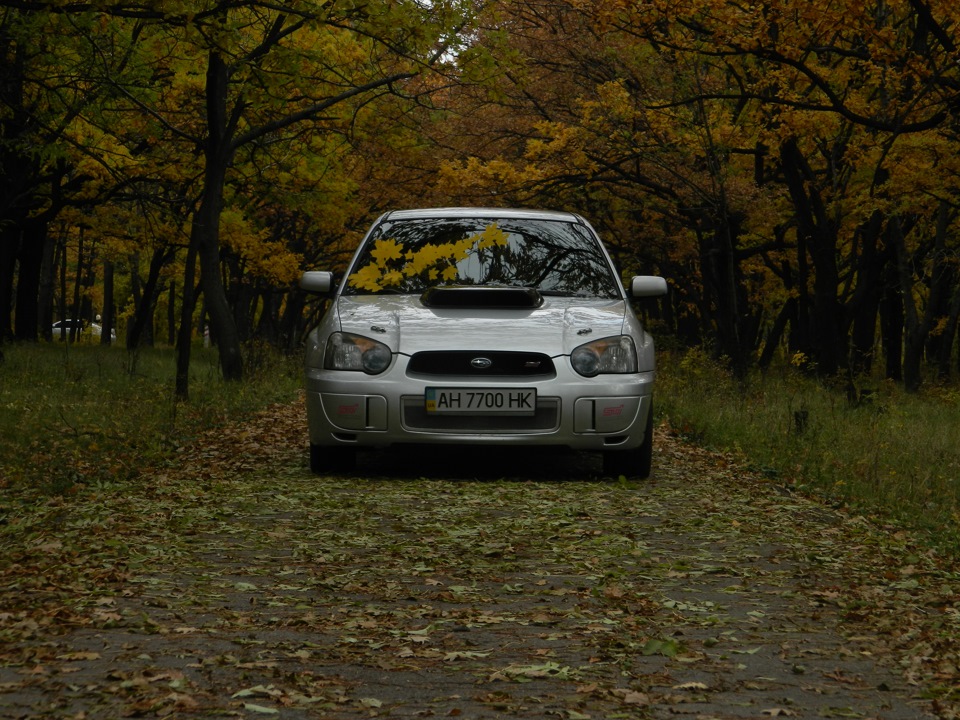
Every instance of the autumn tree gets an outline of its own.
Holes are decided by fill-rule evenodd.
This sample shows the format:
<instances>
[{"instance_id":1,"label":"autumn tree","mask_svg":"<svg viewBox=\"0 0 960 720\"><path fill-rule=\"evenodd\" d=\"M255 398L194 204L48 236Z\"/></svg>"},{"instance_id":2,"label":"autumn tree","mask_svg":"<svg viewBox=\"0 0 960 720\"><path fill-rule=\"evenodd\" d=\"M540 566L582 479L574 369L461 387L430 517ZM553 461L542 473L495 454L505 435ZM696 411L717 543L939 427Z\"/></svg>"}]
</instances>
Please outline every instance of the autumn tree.
<instances>
[{"instance_id":1,"label":"autumn tree","mask_svg":"<svg viewBox=\"0 0 960 720\"><path fill-rule=\"evenodd\" d=\"M796 322L809 328L811 353L820 372L828 375L849 366L847 339L854 323L858 363L868 353L866 334L875 323L878 301L874 290L884 262L897 263L896 282L906 303L905 385L912 389L919 385L919 358L933 322L933 313L924 313L925 323L911 319L920 277L904 267L912 233L915 247L937 249L939 202L957 194L950 171L929 196L915 189L908 195L900 195L901 181L917 172L935 176L944 163L922 148L932 143L951 155L956 142L949 129L955 113L958 82L955 52L956 7L942 3L929 5L917 0L908 2L807 4L773 3L748 7L689 4L682 14L645 31L653 41L723 63L742 89L737 96L756 106L763 144L773 150L772 181L784 183L791 196L799 294L811 298ZM878 230L885 252L878 252Z\"/></svg>"},{"instance_id":2,"label":"autumn tree","mask_svg":"<svg viewBox=\"0 0 960 720\"><path fill-rule=\"evenodd\" d=\"M84 152L69 135L69 129L96 92L86 81L94 60L75 36L76 26L61 16L41 15L0 6L0 147L0 337L36 341L41 319L39 296L44 267L51 265L53 242L48 226L66 205L86 202L81 196L89 176L77 166ZM15 308L16 323L10 323Z\"/></svg>"},{"instance_id":3,"label":"autumn tree","mask_svg":"<svg viewBox=\"0 0 960 720\"><path fill-rule=\"evenodd\" d=\"M457 4L369 3L359 6L349 2L278 4L241 1L210 6L135 4L120 6L88 6L83 4L33 3L23 15L30 18L82 18L87 27L83 37L107 59L122 55L137 72L109 75L106 62L97 77L111 88L93 112L99 120L113 116L114 124L90 122L115 137L131 156L181 163L185 177L194 171L196 204L191 216L189 251L199 259L200 285L218 346L224 378L242 378L241 334L222 279L221 255L225 247L234 249L233 257L244 256L265 237L235 214L229 228L241 228L224 243L221 234L223 211L235 197L239 154L249 148L297 144L305 134L343 133L357 109L380 95L394 92L441 59L449 24L461 14ZM127 34L113 32L119 23ZM186 387L178 384L178 393L186 395ZM98 33L98 24L109 31Z\"/></svg>"},{"instance_id":4,"label":"autumn tree","mask_svg":"<svg viewBox=\"0 0 960 720\"><path fill-rule=\"evenodd\" d=\"M824 376L851 369L850 337L857 370L869 368L879 314L896 312L895 294L902 296L900 319L888 317L882 327L906 329L907 387L916 387L918 362L934 330L942 337L952 327L953 267L950 229L956 194L953 169L957 71L953 58L957 9L914 1L873 5L770 2L750 7L707 0L679 5L655 1L640 3L498 3L472 51L487 58L483 112L498 119L496 137L479 146L495 151L450 164L462 187L472 181L478 195L562 201L575 208L620 208L619 228L633 227L633 238L666 232L661 268L687 296L686 307L710 323L717 347L739 372L758 349L767 357L788 325L791 349ZM901 350L893 334L883 337L890 358ZM919 193L906 190L922 176Z\"/></svg>"},{"instance_id":5,"label":"autumn tree","mask_svg":"<svg viewBox=\"0 0 960 720\"><path fill-rule=\"evenodd\" d=\"M706 342L742 376L754 358L765 365L784 348L802 365L825 376L869 373L881 346L887 374L919 388L926 359L945 377L956 354L960 291L956 236L958 184L956 31L960 11L943 1L899 0L872 4L769 1L761 4L634 2L367 3L102 5L0 2L6 14L2 153L6 197L0 297L36 293L25 248L52 248L44 222L70 204L81 206L90 240L125 236L90 207L124 208L131 251L137 239L164 268L179 267L182 396L198 298L209 314L225 378L238 379L243 374L242 342L256 332L290 344L303 309L294 281L302 264L341 262L373 215L398 205L451 203L537 205L581 211L598 225L625 273L658 271L671 279L671 295L654 311L663 326L688 342Z\"/></svg>"},{"instance_id":6,"label":"autumn tree","mask_svg":"<svg viewBox=\"0 0 960 720\"><path fill-rule=\"evenodd\" d=\"M757 201L752 164L728 163L730 149L743 141L732 102L708 102L701 98L727 81L722 71L695 72L690 58L665 58L655 47L609 25L610 18L568 4L546 3L500 3L486 20L485 33L471 52L483 58L469 78L477 89L465 94L478 113L465 113L461 124L469 135L472 119L478 114L477 135L497 126L497 139L475 144L483 153L449 163L447 183L513 202L555 205L584 212L602 227L614 253L626 271L660 271L674 279L671 316L683 324L699 314L711 325L709 334L739 374L745 370L751 329L736 262L743 207ZM702 272L690 277L686 268L698 263Z\"/></svg>"}]
</instances>

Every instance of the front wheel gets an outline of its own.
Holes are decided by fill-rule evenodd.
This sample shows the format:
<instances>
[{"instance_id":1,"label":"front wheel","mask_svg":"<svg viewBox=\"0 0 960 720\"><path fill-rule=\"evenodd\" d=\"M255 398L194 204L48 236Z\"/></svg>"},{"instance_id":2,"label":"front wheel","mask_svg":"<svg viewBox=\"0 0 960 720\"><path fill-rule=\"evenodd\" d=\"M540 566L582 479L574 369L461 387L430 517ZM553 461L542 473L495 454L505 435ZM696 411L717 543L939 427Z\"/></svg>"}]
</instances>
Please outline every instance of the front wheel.
<instances>
[{"instance_id":1,"label":"front wheel","mask_svg":"<svg viewBox=\"0 0 960 720\"><path fill-rule=\"evenodd\" d=\"M347 472L355 469L356 459L356 452L354 448L341 446L325 446L310 444L310 469L315 474L322 474L328 472Z\"/></svg>"},{"instance_id":2,"label":"front wheel","mask_svg":"<svg viewBox=\"0 0 960 720\"><path fill-rule=\"evenodd\" d=\"M643 443L638 447L630 450L620 451L607 451L603 453L603 471L604 475L617 477L621 476L645 479L650 476L652 469L653 445L653 405L651 401L648 414Z\"/></svg>"}]
</instances>

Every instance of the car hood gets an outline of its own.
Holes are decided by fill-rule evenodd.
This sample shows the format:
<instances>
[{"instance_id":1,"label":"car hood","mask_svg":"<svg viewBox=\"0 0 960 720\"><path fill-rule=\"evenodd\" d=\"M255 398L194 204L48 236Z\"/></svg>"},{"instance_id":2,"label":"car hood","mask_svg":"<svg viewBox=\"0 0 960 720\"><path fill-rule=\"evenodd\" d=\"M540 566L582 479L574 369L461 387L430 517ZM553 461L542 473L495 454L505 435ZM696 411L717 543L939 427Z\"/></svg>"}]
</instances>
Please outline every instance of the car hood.
<instances>
[{"instance_id":1,"label":"car hood","mask_svg":"<svg viewBox=\"0 0 960 720\"><path fill-rule=\"evenodd\" d=\"M542 306L534 309L444 308L426 308L417 295L341 297L336 301L340 330L376 339L388 345L395 352L406 354L431 350L475 349L480 350L523 350L540 352L553 356L568 354L579 345L592 340L623 333L627 304L621 300L546 297Z\"/></svg>"}]
</instances>

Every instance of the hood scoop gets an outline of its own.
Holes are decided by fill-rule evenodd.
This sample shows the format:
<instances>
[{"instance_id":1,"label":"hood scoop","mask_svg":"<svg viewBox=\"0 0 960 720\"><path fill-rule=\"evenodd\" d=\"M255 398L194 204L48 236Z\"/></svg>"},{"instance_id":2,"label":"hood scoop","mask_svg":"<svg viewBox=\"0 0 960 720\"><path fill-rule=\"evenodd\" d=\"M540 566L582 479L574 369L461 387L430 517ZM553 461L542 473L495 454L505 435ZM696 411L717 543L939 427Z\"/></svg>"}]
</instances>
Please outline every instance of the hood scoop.
<instances>
[{"instance_id":1,"label":"hood scoop","mask_svg":"<svg viewBox=\"0 0 960 720\"><path fill-rule=\"evenodd\" d=\"M441 286L427 289L420 298L422 305L429 308L534 309L540 307L544 301L540 292L533 288L484 286Z\"/></svg>"}]
</instances>

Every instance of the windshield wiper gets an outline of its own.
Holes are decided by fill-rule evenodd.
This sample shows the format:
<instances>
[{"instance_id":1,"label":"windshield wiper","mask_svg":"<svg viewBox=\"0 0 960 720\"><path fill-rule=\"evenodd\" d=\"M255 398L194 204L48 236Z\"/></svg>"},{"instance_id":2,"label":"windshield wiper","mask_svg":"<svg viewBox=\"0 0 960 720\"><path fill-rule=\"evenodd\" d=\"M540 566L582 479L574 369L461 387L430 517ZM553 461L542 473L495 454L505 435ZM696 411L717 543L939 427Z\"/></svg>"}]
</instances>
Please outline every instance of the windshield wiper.
<instances>
[{"instance_id":1,"label":"windshield wiper","mask_svg":"<svg viewBox=\"0 0 960 720\"><path fill-rule=\"evenodd\" d=\"M587 297L589 296L581 292L557 290L546 290L540 289L539 291L541 295L545 296L560 297Z\"/></svg>"}]
</instances>

